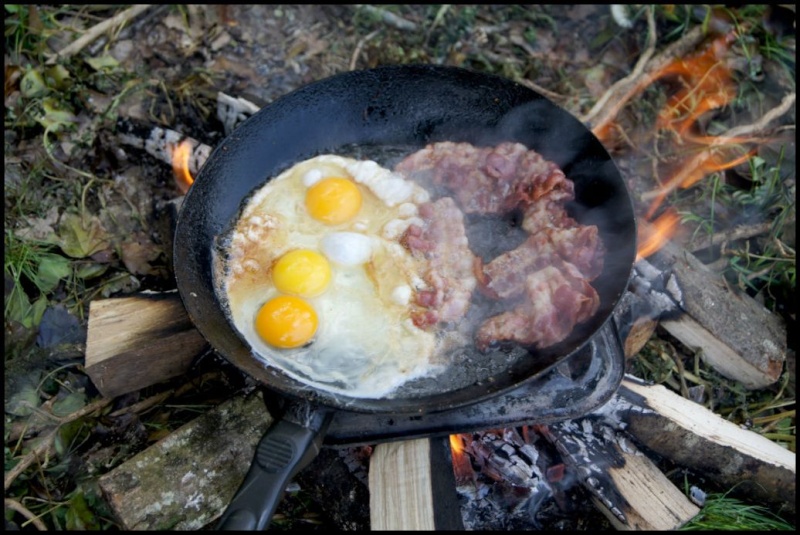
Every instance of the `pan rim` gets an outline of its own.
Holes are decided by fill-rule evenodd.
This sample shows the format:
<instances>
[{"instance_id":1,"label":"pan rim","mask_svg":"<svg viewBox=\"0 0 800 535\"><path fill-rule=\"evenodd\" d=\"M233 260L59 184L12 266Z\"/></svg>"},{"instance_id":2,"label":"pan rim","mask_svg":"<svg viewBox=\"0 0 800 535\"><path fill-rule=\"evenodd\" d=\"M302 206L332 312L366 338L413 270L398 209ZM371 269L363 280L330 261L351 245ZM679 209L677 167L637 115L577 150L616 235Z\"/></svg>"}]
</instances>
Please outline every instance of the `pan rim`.
<instances>
[{"instance_id":1,"label":"pan rim","mask_svg":"<svg viewBox=\"0 0 800 535\"><path fill-rule=\"evenodd\" d=\"M341 73L299 88L281 97L261 110L220 143L198 174L195 184L186 196L178 219L173 257L179 293L193 323L214 349L240 369L264 385L292 398L301 399L325 406L362 412L401 413L437 412L470 405L501 394L542 375L579 350L609 321L627 284L632 269L635 252L635 221L632 203L619 171L608 153L590 132L567 112L533 90L504 78L456 67L425 65L393 65ZM209 198L219 190L207 186L243 151L251 153L258 149L254 140L247 136L258 136L263 128L282 124L292 107L310 97L329 96L333 89L346 87L354 81L364 82L372 89L388 87L399 74L417 84L439 80L454 84L469 83L479 84L476 91L486 96L497 88L498 101L512 103L510 108L529 103L540 104L563 115L575 129L579 125L583 136L589 135L593 141L593 157L607 168L605 172L611 174L620 196L619 203L627 214L623 217L629 224L626 234L632 242L624 245L616 286L602 315L593 323L590 334L554 362L532 374L513 372L523 377L515 379L490 377L484 385L470 385L446 393L404 398L363 398L344 396L305 385L270 367L254 366L257 357L242 357L242 349L230 338L232 333L222 334L218 315L202 309L210 305L224 309L215 296L201 295L206 275L200 272L211 267L209 256L195 250L193 246L219 234L221 225L215 213L201 213L215 201ZM421 142L435 137L437 128L434 124L429 131L422 129L417 134ZM225 208L229 214L235 206L237 214L246 197L242 197L236 202L228 202ZM229 320L225 317L226 326L242 344ZM193 235L198 220L203 227L199 237ZM374 129L381 126L380 119L369 118ZM286 167L290 163L285 161L272 165ZM419 116L407 122L419 125ZM188 263L194 266L187 272L182 270ZM191 213L184 210L187 206L195 209Z\"/></svg>"}]
</instances>

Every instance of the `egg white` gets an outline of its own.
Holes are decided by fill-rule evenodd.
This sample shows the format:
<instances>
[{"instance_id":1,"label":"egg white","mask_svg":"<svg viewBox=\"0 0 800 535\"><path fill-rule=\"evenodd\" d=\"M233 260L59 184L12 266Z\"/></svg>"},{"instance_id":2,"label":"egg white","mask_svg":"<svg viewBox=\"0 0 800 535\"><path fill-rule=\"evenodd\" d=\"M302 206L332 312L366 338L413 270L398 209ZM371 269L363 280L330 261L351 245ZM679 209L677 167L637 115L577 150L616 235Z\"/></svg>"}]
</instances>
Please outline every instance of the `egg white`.
<instances>
[{"instance_id":1,"label":"egg white","mask_svg":"<svg viewBox=\"0 0 800 535\"><path fill-rule=\"evenodd\" d=\"M297 164L270 181L250 198L230 239L222 296L227 302L232 323L259 358L310 386L355 397L373 398L384 397L409 380L439 372L442 368L433 362L437 349L436 336L413 325L409 315L413 292L424 287L421 275L425 268L424 261L409 254L397 241L409 224L419 221L416 205L429 199L425 190L371 161L359 161L332 155L323 155ZM255 331L254 318L263 303L279 294L272 284L270 270L275 261L288 251L300 248L320 251L331 260L332 280L323 295L307 299L318 313L319 326L312 342L304 347L293 349L276 349L265 343ZM304 202L306 187L327 176L349 176L357 182L363 198L361 210L354 220L340 225L331 226L315 220L307 213Z\"/></svg>"}]
</instances>

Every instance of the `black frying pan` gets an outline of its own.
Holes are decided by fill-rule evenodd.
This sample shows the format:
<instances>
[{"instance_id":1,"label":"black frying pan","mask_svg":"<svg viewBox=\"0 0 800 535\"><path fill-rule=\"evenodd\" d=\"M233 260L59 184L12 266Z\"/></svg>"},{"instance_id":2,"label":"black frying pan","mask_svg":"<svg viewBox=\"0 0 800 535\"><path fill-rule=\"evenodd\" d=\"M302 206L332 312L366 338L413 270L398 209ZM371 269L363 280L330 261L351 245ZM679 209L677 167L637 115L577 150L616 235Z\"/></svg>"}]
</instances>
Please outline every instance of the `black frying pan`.
<instances>
[{"instance_id":1,"label":"black frying pan","mask_svg":"<svg viewBox=\"0 0 800 535\"><path fill-rule=\"evenodd\" d=\"M294 403L282 420L272 427L260 444L250 473L223 517L222 527L259 529L265 527L290 477L315 456L331 417L337 409L375 413L428 413L458 408L507 392L541 375L582 348L608 321L627 284L635 257L636 231L632 204L622 178L604 147L581 122L542 96L507 79L449 67L412 65L348 72L305 86L271 103L239 127L216 148L199 173L182 206L175 237L174 262L178 288L190 318L213 347L228 360L267 387L281 393ZM255 358L226 318L225 305L214 290L218 262L215 250L236 219L248 196L270 179L297 162L325 152L370 157L391 168L391 161L433 142L446 140L492 146L503 141L518 141L558 164L575 184L576 198L567 208L580 223L597 225L607 249L604 272L593 283L602 300L596 316L580 326L563 342L539 352L515 347L520 356L508 363L509 348L499 348L491 355L473 354L480 366L461 366L458 374L418 384L382 400L354 398L310 387Z\"/></svg>"}]
</instances>

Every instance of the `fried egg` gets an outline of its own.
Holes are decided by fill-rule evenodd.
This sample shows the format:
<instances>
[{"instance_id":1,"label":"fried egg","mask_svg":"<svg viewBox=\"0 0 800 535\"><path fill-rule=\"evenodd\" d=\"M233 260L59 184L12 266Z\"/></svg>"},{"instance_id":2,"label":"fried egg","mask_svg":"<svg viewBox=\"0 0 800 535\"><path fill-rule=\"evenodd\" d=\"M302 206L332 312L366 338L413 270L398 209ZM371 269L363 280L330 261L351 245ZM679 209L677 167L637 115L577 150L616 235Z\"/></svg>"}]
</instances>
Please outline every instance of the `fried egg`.
<instances>
[{"instance_id":1,"label":"fried egg","mask_svg":"<svg viewBox=\"0 0 800 535\"><path fill-rule=\"evenodd\" d=\"M227 255L221 289L232 323L256 356L300 381L313 387L355 397L384 397L409 380L441 372L441 366L435 363L437 335L414 326L410 314L414 293L424 289L425 259L412 256L398 241L411 223L421 224L416 206L429 200L428 191L370 160L358 160L332 155L321 155L297 164L273 178L251 196L227 242Z\"/></svg>"}]
</instances>

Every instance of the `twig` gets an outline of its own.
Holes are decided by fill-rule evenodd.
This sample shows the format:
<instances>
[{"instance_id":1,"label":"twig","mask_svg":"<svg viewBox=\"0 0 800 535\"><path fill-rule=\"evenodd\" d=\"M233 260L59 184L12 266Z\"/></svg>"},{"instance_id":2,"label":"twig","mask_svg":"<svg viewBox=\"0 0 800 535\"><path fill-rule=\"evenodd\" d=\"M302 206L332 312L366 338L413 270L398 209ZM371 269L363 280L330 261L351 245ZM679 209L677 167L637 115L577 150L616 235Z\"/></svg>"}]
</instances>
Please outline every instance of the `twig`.
<instances>
[{"instance_id":1,"label":"twig","mask_svg":"<svg viewBox=\"0 0 800 535\"><path fill-rule=\"evenodd\" d=\"M647 65L654 53L657 39L654 14L652 8L647 9L648 31L647 48L640 57L631 74L615 83L595 104L589 112L581 118L581 122L589 124L601 111L605 111L595 126L595 130L603 129L610 119L615 116L621 108L635 93L639 91L640 81ZM607 102L618 93L623 93L612 106L606 107Z\"/></svg>"},{"instance_id":2,"label":"twig","mask_svg":"<svg viewBox=\"0 0 800 535\"><path fill-rule=\"evenodd\" d=\"M124 11L94 26L88 30L80 37L48 59L46 63L50 65L54 64L58 59L67 58L75 54L110 29L124 24L141 14L153 5L135 5Z\"/></svg>"},{"instance_id":3,"label":"twig","mask_svg":"<svg viewBox=\"0 0 800 535\"><path fill-rule=\"evenodd\" d=\"M702 26L697 26L688 32L658 55L643 62L639 60L634 70L630 75L614 84L595 105L592 110L580 119L585 123L592 123L593 131L599 132L610 124L625 104L645 88L651 81L653 77L662 67L675 58L685 55L688 51L693 50L703 39L705 35ZM612 98L614 99L611 104L607 105ZM650 25L650 17L647 21Z\"/></svg>"},{"instance_id":4,"label":"twig","mask_svg":"<svg viewBox=\"0 0 800 535\"><path fill-rule=\"evenodd\" d=\"M711 157L714 149L730 143L741 143L741 136L752 136L762 133L769 127L771 122L788 112L796 99L796 93L792 93L785 96L777 106L765 114L757 122L732 128L723 134L715 137L708 146L682 165L680 172L670 180L671 187L655 189L641 195L641 201L647 201L666 196L669 192L673 190L701 165Z\"/></svg>"},{"instance_id":5,"label":"twig","mask_svg":"<svg viewBox=\"0 0 800 535\"><path fill-rule=\"evenodd\" d=\"M7 492L15 479L29 467L35 460L49 451L58 435L61 426L103 409L114 400L110 398L101 398L68 415L60 420L59 424L47 435L12 468L5 476L4 485Z\"/></svg>"},{"instance_id":6,"label":"twig","mask_svg":"<svg viewBox=\"0 0 800 535\"><path fill-rule=\"evenodd\" d=\"M354 70L356 65L357 59L365 43L377 35L382 30L378 29L370 33L359 41L354 51L350 61L349 70Z\"/></svg>"},{"instance_id":7,"label":"twig","mask_svg":"<svg viewBox=\"0 0 800 535\"><path fill-rule=\"evenodd\" d=\"M391 11L369 5L358 4L354 7L362 9L373 15L376 15L380 17L384 23L401 30L410 31L417 31L417 26L416 24L390 12Z\"/></svg>"},{"instance_id":8,"label":"twig","mask_svg":"<svg viewBox=\"0 0 800 535\"><path fill-rule=\"evenodd\" d=\"M154 395L141 401L115 411L109 414L110 417L117 417L129 413L134 413L139 414L144 412L150 408L164 401L170 397L179 397L195 387L193 380L175 388ZM199 377L197 381L201 382L218 376L219 372L209 372Z\"/></svg>"},{"instance_id":9,"label":"twig","mask_svg":"<svg viewBox=\"0 0 800 535\"><path fill-rule=\"evenodd\" d=\"M5 498L4 503L6 509L10 509L20 514L26 518L40 531L47 531L47 526L33 513L16 500Z\"/></svg>"},{"instance_id":10,"label":"twig","mask_svg":"<svg viewBox=\"0 0 800 535\"><path fill-rule=\"evenodd\" d=\"M695 254L700 251L727 242L750 238L764 234L770 231L774 223L771 221L764 222L752 225L740 226L720 232L714 234L696 243L691 243L691 252ZM792 224L790 220L787 224Z\"/></svg>"},{"instance_id":11,"label":"twig","mask_svg":"<svg viewBox=\"0 0 800 535\"><path fill-rule=\"evenodd\" d=\"M518 81L523 84L547 97L551 100L558 102L562 101L566 98L565 95L553 92L527 79L522 78Z\"/></svg>"},{"instance_id":12,"label":"twig","mask_svg":"<svg viewBox=\"0 0 800 535\"><path fill-rule=\"evenodd\" d=\"M745 135L750 136L761 133L766 130L773 121L788 112L794 104L796 100L796 93L791 93L786 95L778 105L766 113L757 122L732 128L723 135L717 136L713 145L716 146L731 142L735 143L737 138Z\"/></svg>"}]
</instances>

